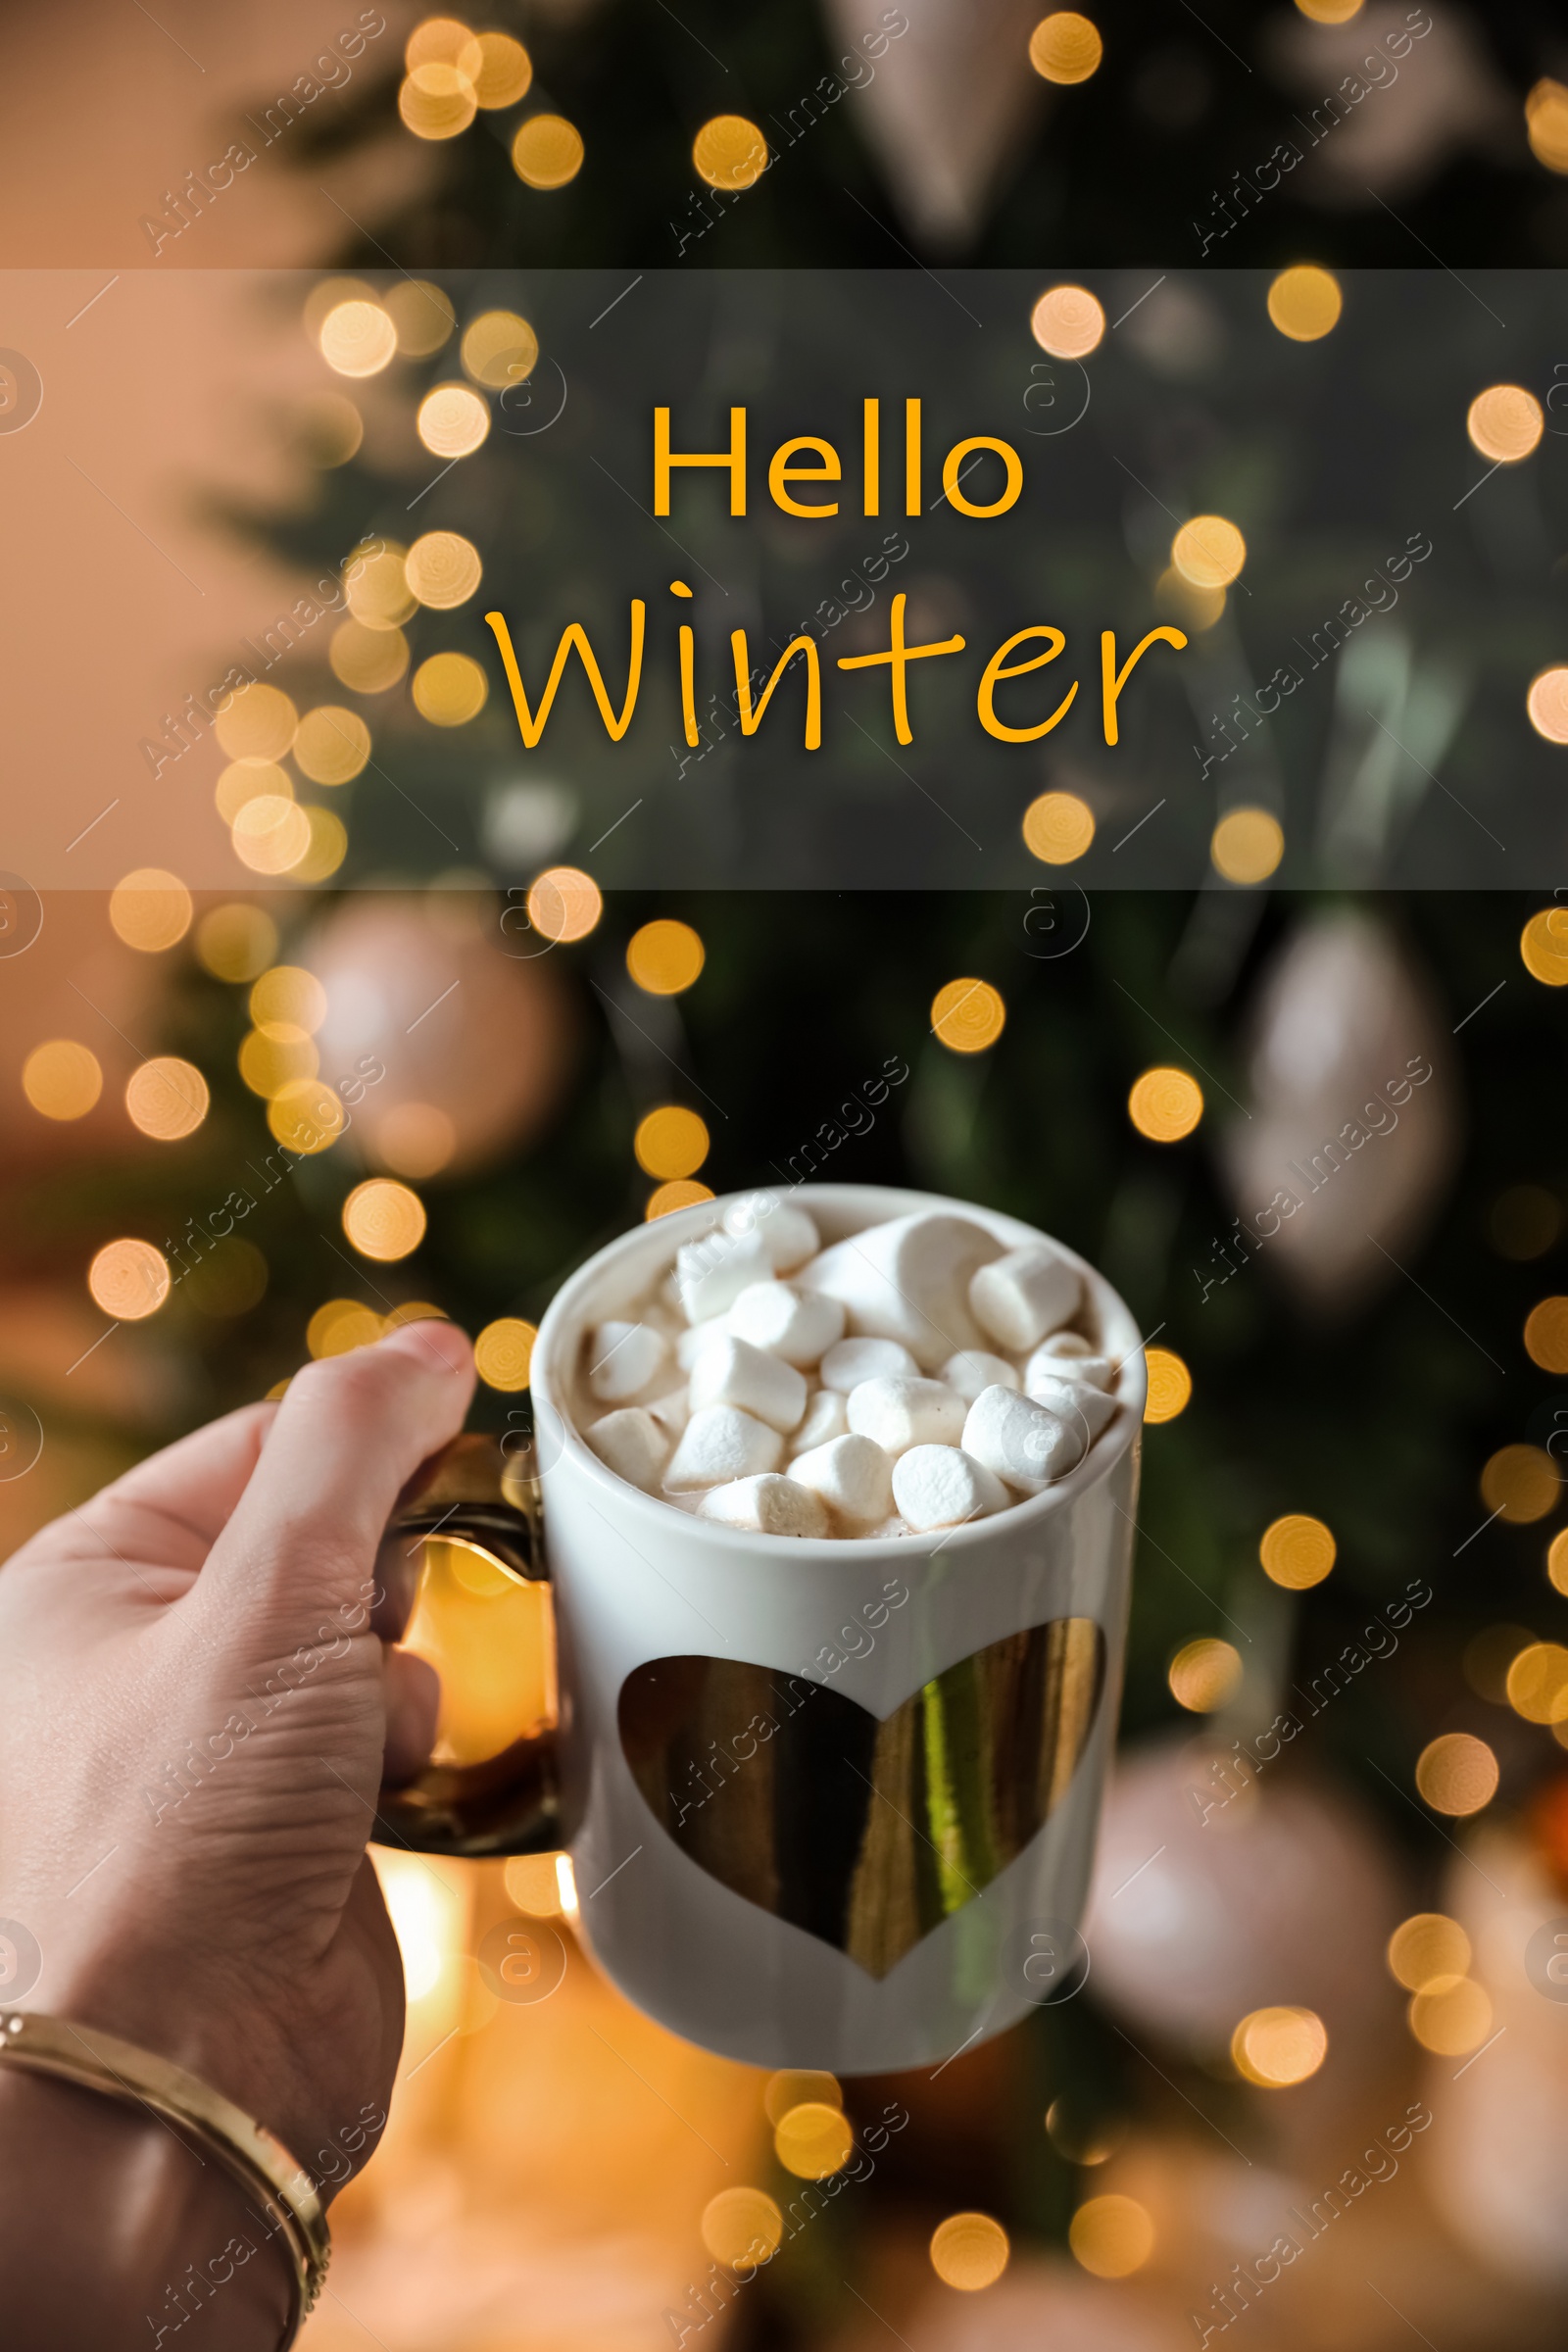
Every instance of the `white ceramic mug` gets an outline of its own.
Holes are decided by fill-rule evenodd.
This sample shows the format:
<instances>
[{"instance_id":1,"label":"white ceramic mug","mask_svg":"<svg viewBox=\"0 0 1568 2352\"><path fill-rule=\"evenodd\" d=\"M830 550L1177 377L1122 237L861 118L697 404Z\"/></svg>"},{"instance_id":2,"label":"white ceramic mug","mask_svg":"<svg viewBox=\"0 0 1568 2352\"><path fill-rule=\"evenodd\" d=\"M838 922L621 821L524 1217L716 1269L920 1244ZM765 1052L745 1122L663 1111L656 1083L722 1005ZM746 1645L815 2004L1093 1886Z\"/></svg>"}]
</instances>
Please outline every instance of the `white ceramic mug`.
<instances>
[{"instance_id":1,"label":"white ceramic mug","mask_svg":"<svg viewBox=\"0 0 1568 2352\"><path fill-rule=\"evenodd\" d=\"M726 1203L676 1212L618 1238L566 1281L543 1320L532 1361L538 1486L560 1642L562 1696L554 1803L527 1834L492 1839L488 1851L565 1843L572 1853L583 1934L598 1962L633 2001L693 2042L760 2066L879 2073L939 2061L1082 1981L1077 1924L1086 1894L1120 1684L1145 1388L1141 1336L1126 1306L1094 1270L1076 1258L1106 1351L1121 1359L1115 1417L1077 1469L1033 1498L940 1536L800 1542L751 1534L680 1511L612 1475L572 1423L569 1401L586 1329L623 1310ZM827 1243L911 1211L957 1211L1010 1248L1042 1238L1015 1218L931 1195L827 1184L796 1190Z\"/></svg>"}]
</instances>

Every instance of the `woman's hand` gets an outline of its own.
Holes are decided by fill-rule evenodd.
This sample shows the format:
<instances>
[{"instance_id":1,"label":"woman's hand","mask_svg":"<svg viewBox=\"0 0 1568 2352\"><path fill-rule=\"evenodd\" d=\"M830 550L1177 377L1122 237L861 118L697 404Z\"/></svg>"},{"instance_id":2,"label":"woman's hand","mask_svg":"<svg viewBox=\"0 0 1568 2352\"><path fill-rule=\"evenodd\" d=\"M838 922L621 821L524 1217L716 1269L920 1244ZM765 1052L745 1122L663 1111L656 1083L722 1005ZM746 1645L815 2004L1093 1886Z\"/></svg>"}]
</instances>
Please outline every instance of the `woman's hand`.
<instances>
[{"instance_id":1,"label":"woman's hand","mask_svg":"<svg viewBox=\"0 0 1568 2352\"><path fill-rule=\"evenodd\" d=\"M420 1462L460 1430L474 1382L469 1345L451 1325L428 1320L405 1327L374 1347L303 1368L278 1405L242 1409L155 1456L33 1539L0 1571L0 1913L37 1943L37 1982L8 1995L16 2003L118 2034L191 2069L268 2126L318 2179L341 2179L369 2153L375 2117L384 2117L404 2030L400 1954L366 1849L385 1750L406 1770L430 1745L435 1682L420 1660L385 1648L369 1629L373 1557L400 1490Z\"/></svg>"}]
</instances>

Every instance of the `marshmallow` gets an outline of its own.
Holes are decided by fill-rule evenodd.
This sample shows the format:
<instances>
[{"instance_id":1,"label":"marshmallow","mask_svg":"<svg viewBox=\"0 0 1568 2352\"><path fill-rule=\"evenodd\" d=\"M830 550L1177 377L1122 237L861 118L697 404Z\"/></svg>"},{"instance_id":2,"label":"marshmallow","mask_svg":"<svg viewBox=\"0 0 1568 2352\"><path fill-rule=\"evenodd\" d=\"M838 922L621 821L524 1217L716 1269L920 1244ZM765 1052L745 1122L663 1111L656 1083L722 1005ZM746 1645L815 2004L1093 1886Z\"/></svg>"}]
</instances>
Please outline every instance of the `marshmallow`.
<instances>
[{"instance_id":1,"label":"marshmallow","mask_svg":"<svg viewBox=\"0 0 1568 2352\"><path fill-rule=\"evenodd\" d=\"M704 1351L716 1341L728 1335L729 1324L727 1312L682 1329L674 1341L674 1353L681 1370L689 1374Z\"/></svg>"},{"instance_id":2,"label":"marshmallow","mask_svg":"<svg viewBox=\"0 0 1568 2352\"><path fill-rule=\"evenodd\" d=\"M852 1333L899 1341L910 1350L922 1370L931 1371L956 1351L983 1347L984 1338L967 1305L971 1279L979 1268L1002 1254L1001 1245L983 1226L949 1212L921 1212L872 1227L831 1247L801 1271L801 1284L837 1298L847 1307Z\"/></svg>"},{"instance_id":3,"label":"marshmallow","mask_svg":"<svg viewBox=\"0 0 1568 2352\"><path fill-rule=\"evenodd\" d=\"M804 1419L789 1441L796 1453L808 1451L845 1434L848 1428L845 1396L833 1389L821 1389L810 1397Z\"/></svg>"},{"instance_id":4,"label":"marshmallow","mask_svg":"<svg viewBox=\"0 0 1568 2352\"><path fill-rule=\"evenodd\" d=\"M878 1379L860 1382L849 1395L847 1416L851 1431L871 1439L890 1453L900 1454L912 1446L923 1445L957 1445L964 1426L966 1400L935 1379Z\"/></svg>"},{"instance_id":5,"label":"marshmallow","mask_svg":"<svg viewBox=\"0 0 1568 2352\"><path fill-rule=\"evenodd\" d=\"M812 1367L843 1335L846 1311L837 1300L778 1281L756 1284L740 1294L725 1319L730 1331L754 1346L775 1353L796 1367Z\"/></svg>"},{"instance_id":6,"label":"marshmallow","mask_svg":"<svg viewBox=\"0 0 1568 2352\"><path fill-rule=\"evenodd\" d=\"M821 1497L808 1487L783 1475L761 1474L742 1478L710 1490L698 1504L697 1517L718 1521L731 1527L782 1537L820 1538L829 1533L827 1509Z\"/></svg>"},{"instance_id":7,"label":"marshmallow","mask_svg":"<svg viewBox=\"0 0 1568 2352\"><path fill-rule=\"evenodd\" d=\"M909 1528L918 1532L958 1525L1006 1506L1011 1499L999 1477L959 1447L946 1445L916 1445L903 1454L893 1469L892 1488L899 1511Z\"/></svg>"},{"instance_id":8,"label":"marshmallow","mask_svg":"<svg viewBox=\"0 0 1568 2352\"><path fill-rule=\"evenodd\" d=\"M760 1240L772 1269L779 1273L790 1272L819 1252L821 1245L817 1226L807 1212L785 1203L777 1193L758 1192L731 1203L722 1216L723 1231L736 1238L754 1235Z\"/></svg>"},{"instance_id":9,"label":"marshmallow","mask_svg":"<svg viewBox=\"0 0 1568 2352\"><path fill-rule=\"evenodd\" d=\"M1018 1372L1009 1360L985 1350L964 1350L955 1354L941 1367L939 1378L968 1402L972 1402L986 1387L996 1385L1016 1389L1021 1386Z\"/></svg>"},{"instance_id":10,"label":"marshmallow","mask_svg":"<svg viewBox=\"0 0 1568 2352\"><path fill-rule=\"evenodd\" d=\"M608 1468L626 1481L648 1493L658 1488L660 1474L670 1453L671 1437L646 1409L630 1407L612 1411L597 1420L585 1432L587 1443Z\"/></svg>"},{"instance_id":11,"label":"marshmallow","mask_svg":"<svg viewBox=\"0 0 1568 2352\"><path fill-rule=\"evenodd\" d=\"M1037 1380L1068 1380L1086 1383L1103 1391L1112 1388L1120 1365L1114 1357L1100 1351L1092 1342L1075 1332L1059 1331L1044 1341L1031 1356L1024 1372L1024 1393L1032 1394Z\"/></svg>"},{"instance_id":12,"label":"marshmallow","mask_svg":"<svg viewBox=\"0 0 1568 2352\"><path fill-rule=\"evenodd\" d=\"M1086 1451L1109 1424L1117 1409L1115 1398L1088 1383L1071 1380L1037 1380L1027 1392L1030 1396L1077 1432L1082 1441L1082 1450Z\"/></svg>"},{"instance_id":13,"label":"marshmallow","mask_svg":"<svg viewBox=\"0 0 1568 2352\"><path fill-rule=\"evenodd\" d=\"M791 1477L815 1491L836 1513L859 1523L884 1520L893 1506L892 1462L881 1446L862 1435L842 1435L798 1455L791 1464Z\"/></svg>"},{"instance_id":14,"label":"marshmallow","mask_svg":"<svg viewBox=\"0 0 1568 2352\"><path fill-rule=\"evenodd\" d=\"M1031 1348L1079 1309L1082 1282L1077 1270L1048 1246L1031 1243L979 1267L968 1286L968 1305L987 1336L1016 1352Z\"/></svg>"},{"instance_id":15,"label":"marshmallow","mask_svg":"<svg viewBox=\"0 0 1568 2352\"><path fill-rule=\"evenodd\" d=\"M676 1259L676 1277L679 1298L689 1324L699 1324L726 1311L746 1287L771 1278L774 1268L760 1233L730 1234L720 1228L697 1241L680 1246Z\"/></svg>"},{"instance_id":16,"label":"marshmallow","mask_svg":"<svg viewBox=\"0 0 1568 2352\"><path fill-rule=\"evenodd\" d=\"M918 1377L919 1367L910 1351L895 1341L870 1338L853 1338L842 1341L828 1348L821 1361L820 1377L825 1388L847 1394L863 1382L875 1378Z\"/></svg>"},{"instance_id":17,"label":"marshmallow","mask_svg":"<svg viewBox=\"0 0 1568 2352\"><path fill-rule=\"evenodd\" d=\"M747 1412L726 1404L711 1404L692 1413L663 1478L666 1493L694 1492L777 1469L784 1449L780 1434Z\"/></svg>"},{"instance_id":18,"label":"marshmallow","mask_svg":"<svg viewBox=\"0 0 1568 2352\"><path fill-rule=\"evenodd\" d=\"M590 1333L587 1351L587 1379L590 1392L597 1400L609 1403L621 1403L646 1388L667 1359L668 1348L663 1336L644 1323L607 1319Z\"/></svg>"},{"instance_id":19,"label":"marshmallow","mask_svg":"<svg viewBox=\"0 0 1568 2352\"><path fill-rule=\"evenodd\" d=\"M782 1433L797 1427L805 1414L808 1392L804 1375L792 1365L740 1338L727 1336L700 1355L690 1376L690 1399L694 1412L711 1406L734 1406Z\"/></svg>"},{"instance_id":20,"label":"marshmallow","mask_svg":"<svg viewBox=\"0 0 1568 2352\"><path fill-rule=\"evenodd\" d=\"M1013 1488L1032 1494L1072 1468L1086 1449L1083 1430L1035 1401L1000 1385L984 1390L970 1406L962 1430L962 1449Z\"/></svg>"}]
</instances>

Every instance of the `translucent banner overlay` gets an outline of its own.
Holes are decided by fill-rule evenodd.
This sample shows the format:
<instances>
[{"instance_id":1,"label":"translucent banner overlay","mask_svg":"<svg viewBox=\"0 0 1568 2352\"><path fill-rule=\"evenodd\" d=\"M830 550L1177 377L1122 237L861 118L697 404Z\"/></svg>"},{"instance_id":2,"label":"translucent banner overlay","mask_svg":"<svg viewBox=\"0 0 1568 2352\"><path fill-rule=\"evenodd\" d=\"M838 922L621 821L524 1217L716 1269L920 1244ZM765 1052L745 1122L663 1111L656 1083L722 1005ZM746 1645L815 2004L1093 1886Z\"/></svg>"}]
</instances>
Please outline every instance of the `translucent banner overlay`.
<instances>
[{"instance_id":1,"label":"translucent banner overlay","mask_svg":"<svg viewBox=\"0 0 1568 2352\"><path fill-rule=\"evenodd\" d=\"M1551 888L1568 879L1567 346L1552 273L1350 272L737 272L669 270L371 274L13 272L6 277L0 452L13 529L5 579L7 868L32 889L112 887L138 866L169 868L193 889L369 886L462 874L520 885L554 862L587 870L601 888L1253 887Z\"/></svg>"}]
</instances>

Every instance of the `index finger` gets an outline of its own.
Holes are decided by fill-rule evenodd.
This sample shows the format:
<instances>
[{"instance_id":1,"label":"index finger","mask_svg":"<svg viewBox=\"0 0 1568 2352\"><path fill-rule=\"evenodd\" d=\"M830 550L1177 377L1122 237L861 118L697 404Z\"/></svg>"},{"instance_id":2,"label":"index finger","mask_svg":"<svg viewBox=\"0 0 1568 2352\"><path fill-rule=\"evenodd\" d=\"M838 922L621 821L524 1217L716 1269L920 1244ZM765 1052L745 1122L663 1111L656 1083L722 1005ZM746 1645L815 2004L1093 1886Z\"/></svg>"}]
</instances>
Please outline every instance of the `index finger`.
<instances>
[{"instance_id":1,"label":"index finger","mask_svg":"<svg viewBox=\"0 0 1568 2352\"><path fill-rule=\"evenodd\" d=\"M277 1409L255 1471L208 1560L201 1584L219 1596L287 1611L367 1597L373 1556L400 1491L420 1463L461 1430L474 1383L472 1352L466 1337L448 1322L428 1320L405 1326L372 1347L314 1362L294 1376Z\"/></svg>"}]
</instances>

